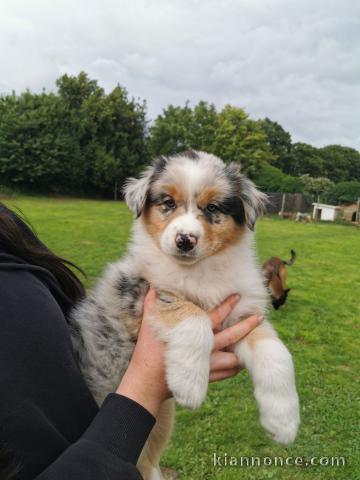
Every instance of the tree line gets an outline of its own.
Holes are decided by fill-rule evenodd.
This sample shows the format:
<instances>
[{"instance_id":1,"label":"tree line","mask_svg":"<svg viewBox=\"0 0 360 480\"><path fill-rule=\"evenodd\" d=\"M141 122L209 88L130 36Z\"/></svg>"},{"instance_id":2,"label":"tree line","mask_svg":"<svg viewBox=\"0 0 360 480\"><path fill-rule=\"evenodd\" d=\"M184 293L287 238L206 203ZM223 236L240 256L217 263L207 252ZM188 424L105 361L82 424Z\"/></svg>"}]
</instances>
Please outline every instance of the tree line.
<instances>
[{"instance_id":1,"label":"tree line","mask_svg":"<svg viewBox=\"0 0 360 480\"><path fill-rule=\"evenodd\" d=\"M19 95L13 94L0 96L0 184L23 191L116 197L125 178L136 174L155 156L177 153L190 148L214 153L226 161L240 162L244 172L266 191L303 192L315 199L319 196L333 202L354 200L360 193L360 153L353 148L336 145L317 148L305 143L293 143L290 134L279 124L269 119L252 120L242 108L229 105L219 110L212 104L202 101L193 107L187 103L183 106L170 105L150 124L147 119L146 102L130 98L125 87L118 85L108 94L83 72L76 76L63 75L56 82L57 89L55 93L44 92L37 94L27 91Z\"/></svg>"}]
</instances>

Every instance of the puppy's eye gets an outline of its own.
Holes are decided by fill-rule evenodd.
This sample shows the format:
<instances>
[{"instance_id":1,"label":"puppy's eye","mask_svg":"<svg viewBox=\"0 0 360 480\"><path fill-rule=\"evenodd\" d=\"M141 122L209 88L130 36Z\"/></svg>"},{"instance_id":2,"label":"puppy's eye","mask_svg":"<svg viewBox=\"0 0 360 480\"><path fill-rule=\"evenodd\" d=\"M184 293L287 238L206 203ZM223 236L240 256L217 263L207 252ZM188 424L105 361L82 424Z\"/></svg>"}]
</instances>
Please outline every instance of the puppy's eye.
<instances>
[{"instance_id":1,"label":"puppy's eye","mask_svg":"<svg viewBox=\"0 0 360 480\"><path fill-rule=\"evenodd\" d=\"M176 208L176 204L174 200L170 198L166 200L163 203L163 204L166 208L170 210L170 209L174 209Z\"/></svg>"},{"instance_id":2,"label":"puppy's eye","mask_svg":"<svg viewBox=\"0 0 360 480\"><path fill-rule=\"evenodd\" d=\"M206 208L207 211L211 213L213 213L219 210L218 206L214 204L208 204Z\"/></svg>"}]
</instances>

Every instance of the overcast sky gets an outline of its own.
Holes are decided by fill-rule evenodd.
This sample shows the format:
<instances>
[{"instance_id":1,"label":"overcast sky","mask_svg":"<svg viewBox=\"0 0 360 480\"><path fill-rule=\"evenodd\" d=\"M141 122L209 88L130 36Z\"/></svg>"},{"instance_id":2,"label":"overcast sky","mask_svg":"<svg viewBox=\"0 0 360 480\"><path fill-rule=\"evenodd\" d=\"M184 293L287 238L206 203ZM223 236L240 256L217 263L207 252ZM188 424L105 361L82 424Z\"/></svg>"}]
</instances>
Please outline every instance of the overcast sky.
<instances>
[{"instance_id":1,"label":"overcast sky","mask_svg":"<svg viewBox=\"0 0 360 480\"><path fill-rule=\"evenodd\" d=\"M360 0L32 0L0 0L0 93L7 93L15 89L18 94L27 87L33 91L54 90L56 78L65 73L76 74L83 69L109 92L117 83L127 87L130 95L146 99L148 103L149 118L154 118L169 103L183 105L188 98L192 105L202 99L214 103L219 107L229 103L245 108L252 118L270 117L290 132L294 141L304 141L317 146L338 143L360 149Z\"/></svg>"}]
</instances>

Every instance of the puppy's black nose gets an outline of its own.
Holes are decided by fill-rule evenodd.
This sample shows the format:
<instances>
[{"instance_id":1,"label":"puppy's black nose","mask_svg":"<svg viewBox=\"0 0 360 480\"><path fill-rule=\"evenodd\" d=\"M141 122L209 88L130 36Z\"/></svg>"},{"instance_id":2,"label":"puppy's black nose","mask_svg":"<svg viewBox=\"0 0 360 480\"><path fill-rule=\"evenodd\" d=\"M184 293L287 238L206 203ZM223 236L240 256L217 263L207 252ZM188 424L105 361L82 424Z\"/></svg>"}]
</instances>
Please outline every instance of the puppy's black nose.
<instances>
[{"instance_id":1,"label":"puppy's black nose","mask_svg":"<svg viewBox=\"0 0 360 480\"><path fill-rule=\"evenodd\" d=\"M197 237L194 236L189 234L181 234L181 233L176 235L175 240L175 241L177 248L184 252L187 252L193 249L197 243Z\"/></svg>"}]
</instances>

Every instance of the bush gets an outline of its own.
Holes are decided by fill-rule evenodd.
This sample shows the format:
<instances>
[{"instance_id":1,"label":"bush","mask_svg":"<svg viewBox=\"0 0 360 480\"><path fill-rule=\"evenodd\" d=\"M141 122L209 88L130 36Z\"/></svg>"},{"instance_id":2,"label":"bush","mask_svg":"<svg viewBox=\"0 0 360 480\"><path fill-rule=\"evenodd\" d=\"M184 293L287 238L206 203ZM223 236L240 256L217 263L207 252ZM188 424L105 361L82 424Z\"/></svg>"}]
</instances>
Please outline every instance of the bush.
<instances>
[{"instance_id":1,"label":"bush","mask_svg":"<svg viewBox=\"0 0 360 480\"><path fill-rule=\"evenodd\" d=\"M265 163L253 178L258 187L265 191L272 192L299 193L303 192L303 187L302 183L299 178L283 173L281 170L267 163Z\"/></svg>"},{"instance_id":2,"label":"bush","mask_svg":"<svg viewBox=\"0 0 360 480\"><path fill-rule=\"evenodd\" d=\"M13 198L19 195L19 192L11 187L3 185L0 185L0 200L3 198Z\"/></svg>"},{"instance_id":3,"label":"bush","mask_svg":"<svg viewBox=\"0 0 360 480\"><path fill-rule=\"evenodd\" d=\"M110 197L115 188L123 182L127 176L135 175L143 164L147 162L145 104L128 98L127 90L119 85L106 95L95 81L90 79L82 72L76 77L64 75L57 81L58 92L35 94L27 91L18 96L14 94L4 96L0 95L0 183L26 191L43 192L52 192L58 194L99 192Z\"/></svg>"},{"instance_id":4,"label":"bush","mask_svg":"<svg viewBox=\"0 0 360 480\"><path fill-rule=\"evenodd\" d=\"M326 201L331 204L351 203L356 202L360 195L360 182L356 181L350 181L346 182L341 182L335 185L328 193L326 197Z\"/></svg>"}]
</instances>

